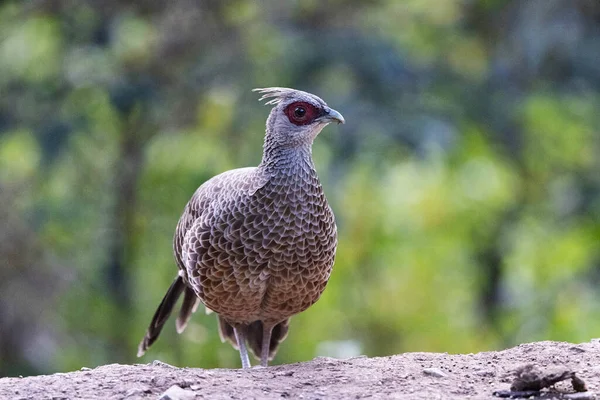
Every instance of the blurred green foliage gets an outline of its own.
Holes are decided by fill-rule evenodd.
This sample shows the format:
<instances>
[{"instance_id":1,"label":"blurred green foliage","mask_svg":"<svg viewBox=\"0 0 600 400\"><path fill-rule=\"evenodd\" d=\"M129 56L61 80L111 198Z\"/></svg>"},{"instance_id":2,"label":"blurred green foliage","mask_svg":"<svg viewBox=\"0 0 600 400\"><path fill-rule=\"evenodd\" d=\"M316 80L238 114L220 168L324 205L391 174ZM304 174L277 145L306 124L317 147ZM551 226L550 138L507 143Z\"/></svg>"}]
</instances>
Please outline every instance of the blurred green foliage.
<instances>
[{"instance_id":1,"label":"blurred green foliage","mask_svg":"<svg viewBox=\"0 0 600 400\"><path fill-rule=\"evenodd\" d=\"M595 0L450 0L434 3L422 0L280 1L136 1L4 1L0 10L0 375L44 373L117 362L135 362L136 346L176 271L170 243L181 210L196 188L211 176L232 168L259 164L267 109L259 105L251 87L288 86L316 93L346 116L347 125L327 128L315 142L314 159L338 221L340 238L335 268L328 287L318 304L293 319L290 334L277 356L276 364L306 360L316 356L384 355L410 351L476 352L537 340L585 341L600 334L600 51L600 4ZM238 367L238 353L219 342L215 318L199 311L180 338L170 322L142 362L158 359L181 366Z\"/></svg>"}]
</instances>

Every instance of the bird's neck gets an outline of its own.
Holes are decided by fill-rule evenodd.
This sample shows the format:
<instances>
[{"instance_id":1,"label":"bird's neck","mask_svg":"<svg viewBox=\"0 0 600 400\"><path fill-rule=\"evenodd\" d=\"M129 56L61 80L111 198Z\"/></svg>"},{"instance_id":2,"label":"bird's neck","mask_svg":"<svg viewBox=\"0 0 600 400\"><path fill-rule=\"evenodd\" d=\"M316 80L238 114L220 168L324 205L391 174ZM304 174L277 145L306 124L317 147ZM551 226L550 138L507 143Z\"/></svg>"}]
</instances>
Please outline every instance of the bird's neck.
<instances>
[{"instance_id":1,"label":"bird's neck","mask_svg":"<svg viewBox=\"0 0 600 400\"><path fill-rule=\"evenodd\" d=\"M265 142L261 166L268 172L272 174L279 174L283 173L290 175L313 173L315 172L314 164L312 158L312 143L308 143L292 146L282 146L276 143L270 143L267 139Z\"/></svg>"}]
</instances>

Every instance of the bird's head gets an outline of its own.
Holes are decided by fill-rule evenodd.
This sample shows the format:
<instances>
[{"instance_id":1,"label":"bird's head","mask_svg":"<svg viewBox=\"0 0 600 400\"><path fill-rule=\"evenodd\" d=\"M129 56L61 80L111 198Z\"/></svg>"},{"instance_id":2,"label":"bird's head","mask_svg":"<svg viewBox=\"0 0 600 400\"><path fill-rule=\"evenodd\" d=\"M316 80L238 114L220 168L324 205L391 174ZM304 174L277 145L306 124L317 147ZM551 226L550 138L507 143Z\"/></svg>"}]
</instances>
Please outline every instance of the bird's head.
<instances>
[{"instance_id":1,"label":"bird's head","mask_svg":"<svg viewBox=\"0 0 600 400\"><path fill-rule=\"evenodd\" d=\"M318 96L305 92L287 88L273 87L271 88L260 88L252 90L262 94L261 100L268 100L265 104L274 106L267 120L267 139L273 141L283 147L294 147L310 144L325 126L332 122L345 123L344 118L339 112L331 108Z\"/></svg>"}]
</instances>

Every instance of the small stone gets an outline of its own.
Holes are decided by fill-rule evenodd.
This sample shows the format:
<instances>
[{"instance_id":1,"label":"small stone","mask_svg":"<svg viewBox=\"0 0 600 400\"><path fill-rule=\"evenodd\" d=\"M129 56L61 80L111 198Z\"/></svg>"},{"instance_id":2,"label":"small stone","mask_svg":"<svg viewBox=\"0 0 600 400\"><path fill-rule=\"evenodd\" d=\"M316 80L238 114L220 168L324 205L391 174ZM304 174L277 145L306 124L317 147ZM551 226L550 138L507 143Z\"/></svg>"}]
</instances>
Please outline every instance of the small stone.
<instances>
[{"instance_id":1,"label":"small stone","mask_svg":"<svg viewBox=\"0 0 600 400\"><path fill-rule=\"evenodd\" d=\"M154 360L151 364L153 366L165 367L170 368L177 368L171 365L158 360Z\"/></svg>"},{"instance_id":2,"label":"small stone","mask_svg":"<svg viewBox=\"0 0 600 400\"><path fill-rule=\"evenodd\" d=\"M569 348L571 349L570 350L575 353L583 353L587 351L583 348L579 346L573 346Z\"/></svg>"},{"instance_id":3,"label":"small stone","mask_svg":"<svg viewBox=\"0 0 600 400\"><path fill-rule=\"evenodd\" d=\"M427 368L423 369L423 374L427 375L440 378L447 377L447 376L448 375L438 368Z\"/></svg>"},{"instance_id":4,"label":"small stone","mask_svg":"<svg viewBox=\"0 0 600 400\"><path fill-rule=\"evenodd\" d=\"M87 367L81 367L81 369L79 370L84 371L91 371L91 368Z\"/></svg>"},{"instance_id":5,"label":"small stone","mask_svg":"<svg viewBox=\"0 0 600 400\"><path fill-rule=\"evenodd\" d=\"M162 394L159 400L191 400L196 398L196 394L192 391L183 389L177 385L173 385Z\"/></svg>"},{"instance_id":6,"label":"small stone","mask_svg":"<svg viewBox=\"0 0 600 400\"><path fill-rule=\"evenodd\" d=\"M290 370L288 371L282 371L275 373L276 378L277 377L281 376L285 376L290 377L294 375L294 371Z\"/></svg>"}]
</instances>

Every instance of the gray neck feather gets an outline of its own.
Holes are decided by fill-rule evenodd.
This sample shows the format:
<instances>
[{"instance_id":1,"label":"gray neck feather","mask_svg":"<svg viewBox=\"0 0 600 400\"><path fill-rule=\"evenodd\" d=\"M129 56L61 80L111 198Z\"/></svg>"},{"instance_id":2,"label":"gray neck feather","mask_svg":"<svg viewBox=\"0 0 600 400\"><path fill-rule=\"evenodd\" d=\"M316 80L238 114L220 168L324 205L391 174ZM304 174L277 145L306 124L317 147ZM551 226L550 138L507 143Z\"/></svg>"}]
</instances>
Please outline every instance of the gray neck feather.
<instances>
[{"instance_id":1,"label":"gray neck feather","mask_svg":"<svg viewBox=\"0 0 600 400\"><path fill-rule=\"evenodd\" d=\"M294 144L286 143L279 143L277 134L274 131L275 127L271 118L269 117L263 149L263 156L260 166L272 173L295 173L310 172L314 171L314 164L312 158L312 141L308 142Z\"/></svg>"}]
</instances>

